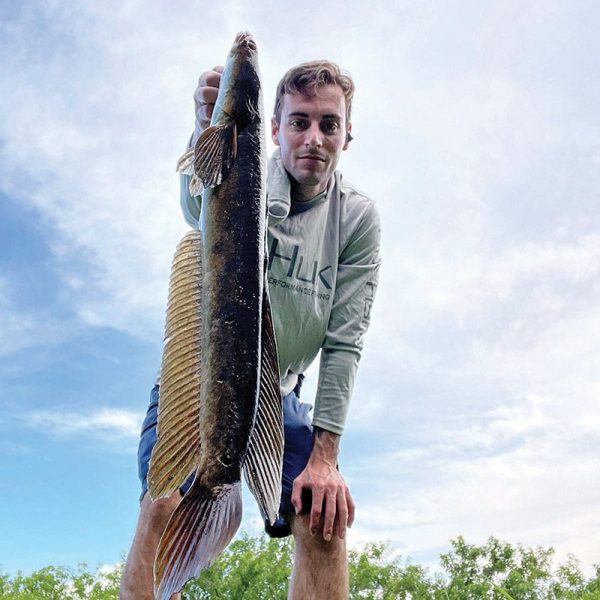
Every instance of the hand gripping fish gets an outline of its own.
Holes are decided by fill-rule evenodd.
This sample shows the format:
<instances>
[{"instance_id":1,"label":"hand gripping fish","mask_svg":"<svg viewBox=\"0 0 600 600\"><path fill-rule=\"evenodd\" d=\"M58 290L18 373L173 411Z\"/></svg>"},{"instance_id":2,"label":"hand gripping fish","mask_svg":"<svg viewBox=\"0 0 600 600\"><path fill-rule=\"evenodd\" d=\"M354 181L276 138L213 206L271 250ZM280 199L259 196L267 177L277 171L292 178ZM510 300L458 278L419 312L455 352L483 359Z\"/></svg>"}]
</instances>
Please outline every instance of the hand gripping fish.
<instances>
[{"instance_id":1,"label":"hand gripping fish","mask_svg":"<svg viewBox=\"0 0 600 600\"><path fill-rule=\"evenodd\" d=\"M194 175L192 185L204 187L201 212L201 232L187 233L176 251L171 276L161 377L161 395L157 442L152 457L149 475L149 492L154 499L175 493L195 469L195 480L172 516L161 539L155 562L155 598L167 600L203 569L213 563L235 534L242 518L241 479L242 470L264 518L274 523L280 502L283 453L283 423L277 354L266 281L266 194L265 135L256 44L248 33L239 33L227 59L210 127L201 135L196 144L179 162L179 171Z\"/></svg>"}]
</instances>

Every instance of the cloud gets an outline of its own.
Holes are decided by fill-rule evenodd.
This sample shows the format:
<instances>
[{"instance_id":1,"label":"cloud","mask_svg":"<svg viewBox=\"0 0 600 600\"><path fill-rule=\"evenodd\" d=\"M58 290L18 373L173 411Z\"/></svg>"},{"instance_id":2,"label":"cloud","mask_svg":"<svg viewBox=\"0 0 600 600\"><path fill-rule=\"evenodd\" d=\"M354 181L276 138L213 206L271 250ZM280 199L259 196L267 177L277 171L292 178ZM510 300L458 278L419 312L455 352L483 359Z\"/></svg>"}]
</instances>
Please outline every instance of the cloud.
<instances>
[{"instance_id":1,"label":"cloud","mask_svg":"<svg viewBox=\"0 0 600 600\"><path fill-rule=\"evenodd\" d=\"M142 412L110 408L104 408L99 410L87 413L52 411L38 411L30 414L25 418L29 426L38 429L55 436L64 437L90 433L104 439L138 439L143 418Z\"/></svg>"},{"instance_id":2,"label":"cloud","mask_svg":"<svg viewBox=\"0 0 600 600\"><path fill-rule=\"evenodd\" d=\"M404 554L433 562L438 551L452 538L462 533L472 542L481 542L492 534L516 543L554 545L563 560L569 551L579 557L588 570L596 559L595 531L600 524L595 507L600 497L600 490L590 475L600 468L599 443L553 416L552 403L538 397L527 397L488 412L475 420L463 415L443 432L436 430L421 445L399 448L381 456L368 456L348 469L352 481L368 481L353 492L359 500L359 516L354 536L359 540L377 537L391 538Z\"/></svg>"},{"instance_id":3,"label":"cloud","mask_svg":"<svg viewBox=\"0 0 600 600\"><path fill-rule=\"evenodd\" d=\"M48 310L35 310L24 308L17 291L11 283L10 279L0 274L0 312L3 316L0 320L0 356L5 356L33 346L44 344L58 344L73 335L78 327L69 318L59 319Z\"/></svg>"},{"instance_id":4,"label":"cloud","mask_svg":"<svg viewBox=\"0 0 600 600\"><path fill-rule=\"evenodd\" d=\"M31 453L32 451L30 447L24 444L12 442L7 440L0 440L0 453L6 456L17 457L26 455Z\"/></svg>"}]
</instances>

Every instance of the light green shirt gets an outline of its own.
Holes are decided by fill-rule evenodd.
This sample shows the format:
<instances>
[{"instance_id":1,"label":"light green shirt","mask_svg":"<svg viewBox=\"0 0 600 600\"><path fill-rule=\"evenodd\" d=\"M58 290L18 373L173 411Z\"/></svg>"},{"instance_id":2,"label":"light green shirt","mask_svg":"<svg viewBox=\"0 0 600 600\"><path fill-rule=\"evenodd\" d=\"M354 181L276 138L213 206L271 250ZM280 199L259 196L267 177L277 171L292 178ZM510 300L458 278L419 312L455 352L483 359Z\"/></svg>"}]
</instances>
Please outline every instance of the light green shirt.
<instances>
[{"instance_id":1,"label":"light green shirt","mask_svg":"<svg viewBox=\"0 0 600 600\"><path fill-rule=\"evenodd\" d=\"M298 375L306 370L321 350L319 377L313 420L314 425L338 434L343 432L365 333L369 325L370 313L376 291L379 267L380 221L374 202L342 179L337 170L330 181L326 192L307 202L293 202L290 198L290 182L277 150L268 163L267 197L269 217L268 226L268 249L269 257L268 280L278 351L282 394L287 394L295 387ZM188 191L189 177L181 176L181 205L187 222L194 228L199 227L201 197L192 197Z\"/></svg>"}]
</instances>

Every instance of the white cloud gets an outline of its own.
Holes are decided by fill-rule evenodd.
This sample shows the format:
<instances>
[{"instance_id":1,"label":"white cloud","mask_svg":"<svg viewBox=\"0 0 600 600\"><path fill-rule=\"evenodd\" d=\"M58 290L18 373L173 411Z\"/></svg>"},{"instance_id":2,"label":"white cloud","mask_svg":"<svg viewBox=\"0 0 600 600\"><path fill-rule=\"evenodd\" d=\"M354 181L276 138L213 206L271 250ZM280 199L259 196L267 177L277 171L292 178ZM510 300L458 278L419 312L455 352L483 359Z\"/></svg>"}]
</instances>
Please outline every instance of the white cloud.
<instances>
[{"instance_id":1,"label":"white cloud","mask_svg":"<svg viewBox=\"0 0 600 600\"><path fill-rule=\"evenodd\" d=\"M0 440L0 454L7 456L11 456L15 457L19 456L23 456L31 453L32 451L30 447L24 444L12 442L7 440Z\"/></svg>"},{"instance_id":2,"label":"white cloud","mask_svg":"<svg viewBox=\"0 0 600 600\"><path fill-rule=\"evenodd\" d=\"M143 414L137 411L109 408L104 408L93 412L85 413L54 411L38 411L30 414L25 418L30 426L50 434L60 436L69 436L92 433L102 438L112 438L138 439L143 418Z\"/></svg>"},{"instance_id":3,"label":"white cloud","mask_svg":"<svg viewBox=\"0 0 600 600\"><path fill-rule=\"evenodd\" d=\"M548 416L547 403L539 398L527 398L483 416L478 425L447 431L444 440L433 439L421 446L399 450L383 456L370 456L349 471L353 481L369 481L354 492L359 499L359 516L354 534L358 540L373 537L390 538L404 553L433 562L437 553L452 538L462 534L472 542L483 542L488 535L495 535L514 543L555 546L563 560L569 551L582 560L588 572L596 559L595 532L600 524L595 507L600 499L600 486L592 475L600 466L597 440L587 447L578 446L573 452L578 436L568 424Z\"/></svg>"},{"instance_id":4,"label":"white cloud","mask_svg":"<svg viewBox=\"0 0 600 600\"><path fill-rule=\"evenodd\" d=\"M76 331L76 325L66 319L60 322L43 311L35 311L23 307L14 288L7 277L0 275L0 313L2 317L0 321L0 356L7 355L34 346L42 344L56 344L66 339Z\"/></svg>"}]
</instances>

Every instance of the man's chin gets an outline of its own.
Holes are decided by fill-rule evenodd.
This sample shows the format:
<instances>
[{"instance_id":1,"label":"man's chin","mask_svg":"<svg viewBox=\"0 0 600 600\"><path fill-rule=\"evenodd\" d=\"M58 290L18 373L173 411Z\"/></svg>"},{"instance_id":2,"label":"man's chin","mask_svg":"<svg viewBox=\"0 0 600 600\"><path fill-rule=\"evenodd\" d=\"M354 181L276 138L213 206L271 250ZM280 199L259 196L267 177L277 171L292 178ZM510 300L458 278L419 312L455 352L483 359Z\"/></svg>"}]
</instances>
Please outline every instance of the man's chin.
<instances>
[{"instance_id":1,"label":"man's chin","mask_svg":"<svg viewBox=\"0 0 600 600\"><path fill-rule=\"evenodd\" d=\"M311 186L309 187L319 186L323 183L326 178L321 174L317 174L313 172L309 172L302 170L297 170L296 172L291 174L298 184L305 186Z\"/></svg>"}]
</instances>

